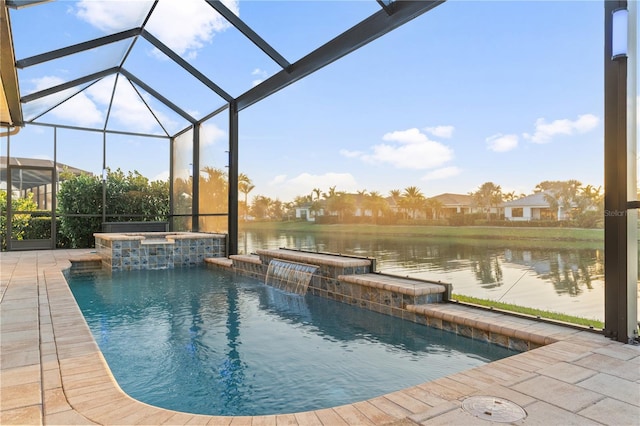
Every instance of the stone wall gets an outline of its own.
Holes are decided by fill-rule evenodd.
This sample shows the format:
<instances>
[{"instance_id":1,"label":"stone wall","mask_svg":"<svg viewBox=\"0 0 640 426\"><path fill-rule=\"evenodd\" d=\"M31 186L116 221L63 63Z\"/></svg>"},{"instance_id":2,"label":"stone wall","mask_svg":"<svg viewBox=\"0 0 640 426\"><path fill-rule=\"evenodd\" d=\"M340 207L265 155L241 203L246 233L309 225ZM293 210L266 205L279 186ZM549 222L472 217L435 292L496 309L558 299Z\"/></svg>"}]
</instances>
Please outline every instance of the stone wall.
<instances>
[{"instance_id":1,"label":"stone wall","mask_svg":"<svg viewBox=\"0 0 640 426\"><path fill-rule=\"evenodd\" d=\"M98 233L94 234L97 254L101 257L103 268L113 271L120 271L146 269L171 269L177 267L185 267L203 264L205 258L226 257L226 235L221 234L191 233L184 233L146 233L126 234Z\"/></svg>"}]
</instances>

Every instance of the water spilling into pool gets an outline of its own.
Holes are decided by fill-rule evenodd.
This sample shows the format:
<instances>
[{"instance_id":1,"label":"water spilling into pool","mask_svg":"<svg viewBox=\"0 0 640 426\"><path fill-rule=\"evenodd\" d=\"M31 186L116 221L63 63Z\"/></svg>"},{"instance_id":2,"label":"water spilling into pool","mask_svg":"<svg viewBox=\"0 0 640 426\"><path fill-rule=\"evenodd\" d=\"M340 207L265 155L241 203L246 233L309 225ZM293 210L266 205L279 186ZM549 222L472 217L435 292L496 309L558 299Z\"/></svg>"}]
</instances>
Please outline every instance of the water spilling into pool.
<instances>
[{"instance_id":1,"label":"water spilling into pool","mask_svg":"<svg viewBox=\"0 0 640 426\"><path fill-rule=\"evenodd\" d=\"M110 276L69 277L70 286L115 377L124 391L142 402L174 410L213 415L258 415L297 412L323 408L364 400L473 367L514 354L507 349L310 295L302 296L284 292L256 280L224 272L195 267L169 270L148 270L114 273Z\"/></svg>"},{"instance_id":2,"label":"water spilling into pool","mask_svg":"<svg viewBox=\"0 0 640 426\"><path fill-rule=\"evenodd\" d=\"M287 292L303 295L307 293L308 287L314 273L318 270L318 266L296 263L273 259L269 263L265 279L265 284L269 285Z\"/></svg>"}]
</instances>

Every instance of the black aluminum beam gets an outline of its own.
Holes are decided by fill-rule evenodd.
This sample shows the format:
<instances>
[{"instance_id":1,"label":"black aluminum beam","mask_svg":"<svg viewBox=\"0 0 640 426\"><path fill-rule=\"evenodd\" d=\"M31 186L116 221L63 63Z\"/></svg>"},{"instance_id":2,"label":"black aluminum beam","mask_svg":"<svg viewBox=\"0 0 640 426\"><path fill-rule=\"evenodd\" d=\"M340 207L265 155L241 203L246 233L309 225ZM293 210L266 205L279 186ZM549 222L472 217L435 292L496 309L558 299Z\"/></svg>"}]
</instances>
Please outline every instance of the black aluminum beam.
<instances>
[{"instance_id":1,"label":"black aluminum beam","mask_svg":"<svg viewBox=\"0 0 640 426\"><path fill-rule=\"evenodd\" d=\"M141 102L143 103L154 119L167 136L169 136L169 134L151 107L140 92L136 86L129 80L129 83L138 96ZM109 111L113 104L113 98L111 99ZM115 85L114 87L114 95L115 93ZM105 130L106 126L107 122L105 122Z\"/></svg>"},{"instance_id":2,"label":"black aluminum beam","mask_svg":"<svg viewBox=\"0 0 640 426\"><path fill-rule=\"evenodd\" d=\"M62 48L26 58L16 61L16 67L21 69L66 56L92 49L139 35L143 29L140 28L136 28L91 40Z\"/></svg>"},{"instance_id":3,"label":"black aluminum beam","mask_svg":"<svg viewBox=\"0 0 640 426\"><path fill-rule=\"evenodd\" d=\"M141 35L155 47L166 55L193 76L216 93L227 102L231 101L233 97L212 81L168 47L148 32L148 31L143 30Z\"/></svg>"},{"instance_id":4,"label":"black aluminum beam","mask_svg":"<svg viewBox=\"0 0 640 426\"><path fill-rule=\"evenodd\" d=\"M220 1L218 0L204 0L221 15L244 35L259 48L285 70L289 68L291 64L275 49L271 46L263 39L250 27L246 24Z\"/></svg>"},{"instance_id":5,"label":"black aluminum beam","mask_svg":"<svg viewBox=\"0 0 640 426\"><path fill-rule=\"evenodd\" d=\"M200 123L204 123L205 122L211 118L222 112L228 108L229 108L229 104L226 104L220 107L216 110L208 114L200 119Z\"/></svg>"},{"instance_id":6,"label":"black aluminum beam","mask_svg":"<svg viewBox=\"0 0 640 426\"><path fill-rule=\"evenodd\" d=\"M194 125L194 129L192 133L192 162L191 166L192 170L192 190L191 207L192 215L191 232L199 232L200 204L200 133L201 127L198 125Z\"/></svg>"},{"instance_id":7,"label":"black aluminum beam","mask_svg":"<svg viewBox=\"0 0 640 426\"><path fill-rule=\"evenodd\" d=\"M627 57L612 58L612 11L617 8L627 6L627 1L613 1L605 0L604 5L605 32L604 61L604 205L605 210L604 231L605 268L604 272L605 286L604 302L605 306L605 322L604 335L627 344L630 337L627 328L629 320L627 293L628 248L627 243L627 163Z\"/></svg>"},{"instance_id":8,"label":"black aluminum beam","mask_svg":"<svg viewBox=\"0 0 640 426\"><path fill-rule=\"evenodd\" d=\"M392 15L393 13L395 2L394 0L389 1L387 0L377 0L380 6L384 9L387 14Z\"/></svg>"},{"instance_id":9,"label":"black aluminum beam","mask_svg":"<svg viewBox=\"0 0 640 426\"><path fill-rule=\"evenodd\" d=\"M197 122L195 118L190 115L156 91L148 85L123 68L119 72L126 77L126 78L135 83L168 107L191 123L193 124Z\"/></svg>"},{"instance_id":10,"label":"black aluminum beam","mask_svg":"<svg viewBox=\"0 0 640 426\"><path fill-rule=\"evenodd\" d=\"M29 126L38 126L54 128L66 129L101 133L122 135L144 137L160 139L170 139L170 137L163 135L148 134L142 133L121 131L105 129L100 129L84 127L67 125L55 124L51 123L29 122Z\"/></svg>"},{"instance_id":11,"label":"black aluminum beam","mask_svg":"<svg viewBox=\"0 0 640 426\"><path fill-rule=\"evenodd\" d=\"M240 111L333 62L402 25L445 2L444 0L436 1L399 1L394 4L393 14L389 16L385 10L379 11L296 62L287 70L281 71L238 97L237 102Z\"/></svg>"},{"instance_id":12,"label":"black aluminum beam","mask_svg":"<svg viewBox=\"0 0 640 426\"><path fill-rule=\"evenodd\" d=\"M239 210L238 207L238 191L239 159L238 149L239 145L239 126L237 105L233 102L229 104L229 167L228 212L228 226L227 233L228 237L227 248L228 252L226 256L238 254L238 238L239 234L238 221Z\"/></svg>"},{"instance_id":13,"label":"black aluminum beam","mask_svg":"<svg viewBox=\"0 0 640 426\"><path fill-rule=\"evenodd\" d=\"M40 98L65 90L69 89L94 80L113 74L119 71L119 67L114 67L91 74L85 76L47 89L24 96L20 99L22 103L27 103Z\"/></svg>"}]
</instances>

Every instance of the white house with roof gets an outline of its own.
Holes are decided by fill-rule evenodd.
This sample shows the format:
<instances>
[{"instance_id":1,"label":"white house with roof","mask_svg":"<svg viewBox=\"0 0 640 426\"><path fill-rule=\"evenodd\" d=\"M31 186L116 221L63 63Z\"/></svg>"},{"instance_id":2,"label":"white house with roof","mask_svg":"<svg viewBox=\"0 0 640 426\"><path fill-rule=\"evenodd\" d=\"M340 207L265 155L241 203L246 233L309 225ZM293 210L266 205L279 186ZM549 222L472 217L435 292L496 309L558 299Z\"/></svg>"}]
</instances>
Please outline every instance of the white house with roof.
<instances>
[{"instance_id":1,"label":"white house with roof","mask_svg":"<svg viewBox=\"0 0 640 426\"><path fill-rule=\"evenodd\" d=\"M430 198L428 199L436 201L442 206L438 210L438 218L446 218L461 214L483 213L485 210L478 206L472 196L467 194L444 193ZM489 208L489 213L494 214L500 214L501 210L499 206Z\"/></svg>"},{"instance_id":2,"label":"white house with roof","mask_svg":"<svg viewBox=\"0 0 640 426\"><path fill-rule=\"evenodd\" d=\"M301 219L305 220L309 222L314 222L317 216L323 216L326 202L324 200L320 200L320 209L316 211L312 202L305 202L299 206L295 207L295 215L296 219Z\"/></svg>"},{"instance_id":3,"label":"white house with roof","mask_svg":"<svg viewBox=\"0 0 640 426\"><path fill-rule=\"evenodd\" d=\"M505 202L501 205L504 210L504 216L506 220L515 221L548 220L563 220L567 219L567 215L560 206L557 212L552 208L547 198L550 193L545 191L526 196L516 200Z\"/></svg>"},{"instance_id":4,"label":"white house with roof","mask_svg":"<svg viewBox=\"0 0 640 426\"><path fill-rule=\"evenodd\" d=\"M445 193L429 198L430 200L434 200L441 204L440 213L439 211L441 217L449 217L456 214L466 214L474 212L475 204L472 196L464 194Z\"/></svg>"}]
</instances>

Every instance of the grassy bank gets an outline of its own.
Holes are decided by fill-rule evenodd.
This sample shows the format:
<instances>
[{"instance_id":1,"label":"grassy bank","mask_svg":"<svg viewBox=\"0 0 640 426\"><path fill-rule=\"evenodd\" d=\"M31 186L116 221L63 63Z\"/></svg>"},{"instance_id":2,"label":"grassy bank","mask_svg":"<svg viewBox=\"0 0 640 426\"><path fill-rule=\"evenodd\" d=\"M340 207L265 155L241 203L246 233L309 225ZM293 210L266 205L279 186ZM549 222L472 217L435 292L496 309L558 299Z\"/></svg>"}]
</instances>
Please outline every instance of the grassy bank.
<instances>
[{"instance_id":1,"label":"grassy bank","mask_svg":"<svg viewBox=\"0 0 640 426\"><path fill-rule=\"evenodd\" d=\"M579 317L561 313L531 308L513 304L478 298L462 295L455 294L451 297L455 300L469 304L490 308L493 310L518 313L529 317L549 319L557 322L561 322L571 324L575 324L600 330L604 328L604 323L598 320Z\"/></svg>"},{"instance_id":2,"label":"grassy bank","mask_svg":"<svg viewBox=\"0 0 640 426\"><path fill-rule=\"evenodd\" d=\"M605 232L601 229L589 229L567 228L497 227L468 226L464 227L440 226L385 225L379 226L366 224L356 225L350 224L320 225L307 222L292 222L249 222L240 224L240 231L255 231L296 232L320 234L327 233L345 235L363 235L378 236L411 237L483 240L521 240L545 242L564 242L585 243L590 246L602 246Z\"/></svg>"}]
</instances>

